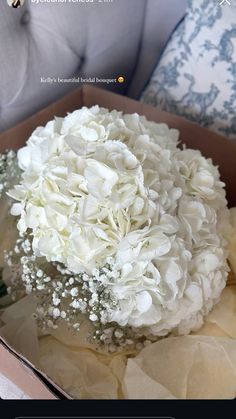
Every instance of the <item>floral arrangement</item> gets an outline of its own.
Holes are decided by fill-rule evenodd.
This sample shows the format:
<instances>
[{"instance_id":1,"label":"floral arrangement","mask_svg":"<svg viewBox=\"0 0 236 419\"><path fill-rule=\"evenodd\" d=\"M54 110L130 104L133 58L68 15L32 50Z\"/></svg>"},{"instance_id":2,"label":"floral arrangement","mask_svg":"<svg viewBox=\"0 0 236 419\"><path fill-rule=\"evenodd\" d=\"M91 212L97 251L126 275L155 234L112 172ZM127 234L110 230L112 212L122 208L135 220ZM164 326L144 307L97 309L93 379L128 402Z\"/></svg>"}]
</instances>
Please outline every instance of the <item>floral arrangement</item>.
<instances>
[{"instance_id":1,"label":"floral arrangement","mask_svg":"<svg viewBox=\"0 0 236 419\"><path fill-rule=\"evenodd\" d=\"M93 338L104 344L112 351L117 345L126 346L147 339L154 340L169 333L186 334L201 327L204 318L218 301L225 286L229 269L227 261L227 243L224 232L227 228L228 212L224 186L220 179L219 172L210 159L204 158L200 152L180 146L178 132L164 124L151 122L137 114L127 115L95 106L89 109L85 107L62 118L57 118L34 131L24 147L18 151L15 165L18 169L14 186L3 185L12 200L11 214L16 217L18 236L14 249L6 253L7 269L12 279L7 289L14 301L25 293L34 294L37 301L35 316L42 330L58 327L63 321L77 333L82 319L86 317L92 323L94 330ZM2 155L0 163L4 165L8 157Z\"/></svg>"}]
</instances>

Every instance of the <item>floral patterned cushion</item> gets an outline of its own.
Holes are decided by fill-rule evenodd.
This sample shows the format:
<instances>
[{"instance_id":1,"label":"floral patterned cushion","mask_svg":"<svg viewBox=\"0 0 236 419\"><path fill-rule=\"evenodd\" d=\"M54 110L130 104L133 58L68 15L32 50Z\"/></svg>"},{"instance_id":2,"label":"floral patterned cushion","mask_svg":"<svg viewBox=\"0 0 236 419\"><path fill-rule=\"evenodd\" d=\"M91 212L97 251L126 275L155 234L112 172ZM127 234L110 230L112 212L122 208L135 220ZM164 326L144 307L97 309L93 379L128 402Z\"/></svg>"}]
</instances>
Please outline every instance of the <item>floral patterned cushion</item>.
<instances>
[{"instance_id":1,"label":"floral patterned cushion","mask_svg":"<svg viewBox=\"0 0 236 419\"><path fill-rule=\"evenodd\" d=\"M151 79L142 96L144 102L160 107L165 110L182 116L229 137L236 139L236 2L221 2L217 0L189 0L186 17L179 25L173 34L155 70Z\"/></svg>"}]
</instances>

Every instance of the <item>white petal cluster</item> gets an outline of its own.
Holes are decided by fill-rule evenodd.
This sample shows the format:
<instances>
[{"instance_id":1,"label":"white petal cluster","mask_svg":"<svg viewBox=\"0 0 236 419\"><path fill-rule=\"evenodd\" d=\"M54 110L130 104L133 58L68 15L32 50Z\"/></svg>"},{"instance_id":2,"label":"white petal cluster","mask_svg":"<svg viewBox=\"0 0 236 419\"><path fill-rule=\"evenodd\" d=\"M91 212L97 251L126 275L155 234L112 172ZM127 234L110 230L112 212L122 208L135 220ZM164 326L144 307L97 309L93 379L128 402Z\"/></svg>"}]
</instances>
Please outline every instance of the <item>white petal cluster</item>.
<instances>
[{"instance_id":1,"label":"white petal cluster","mask_svg":"<svg viewBox=\"0 0 236 419\"><path fill-rule=\"evenodd\" d=\"M22 236L28 231L32 235L34 255L45 258L50 262L55 261L62 263L73 273L85 272L89 275L106 265L112 259L114 274L102 280L116 304L107 311L107 321L137 328L145 328L149 334L164 335L173 329L180 333L187 333L201 325L203 317L218 299L225 284L228 269L226 243L222 236L219 219L227 210L224 185L220 180L218 169L198 151L178 147L178 132L162 124L150 122L137 114L127 115L95 106L89 109L85 107L70 114L64 118L51 121L44 127L37 128L29 139L26 146L18 152L19 165L23 172L21 182L9 194L18 201L12 208L12 214L19 216L18 228Z\"/></svg>"}]
</instances>

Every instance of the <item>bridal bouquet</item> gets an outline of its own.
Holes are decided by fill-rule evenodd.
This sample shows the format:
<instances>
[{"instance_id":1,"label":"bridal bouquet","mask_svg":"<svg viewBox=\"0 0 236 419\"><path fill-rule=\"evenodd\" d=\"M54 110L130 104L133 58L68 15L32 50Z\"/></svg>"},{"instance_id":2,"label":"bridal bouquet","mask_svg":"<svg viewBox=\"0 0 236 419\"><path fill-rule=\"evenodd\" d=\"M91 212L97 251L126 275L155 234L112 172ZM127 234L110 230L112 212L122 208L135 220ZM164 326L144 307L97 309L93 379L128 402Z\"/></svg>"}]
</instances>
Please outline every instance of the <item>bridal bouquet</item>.
<instances>
[{"instance_id":1,"label":"bridal bouquet","mask_svg":"<svg viewBox=\"0 0 236 419\"><path fill-rule=\"evenodd\" d=\"M1 189L9 197L11 218L17 223L17 236L13 248L5 252L5 266L3 272L3 281L5 274L8 294L14 302L31 293L36 302L34 317L42 334L65 326L75 334L79 334L81 323L86 319L91 327L87 339L104 347L110 353L128 348L140 348L167 335L185 335L198 330L203 324L205 317L219 300L226 283L228 272L230 218L223 184L220 180L218 168L198 151L179 146L178 132L164 124L151 122L137 114L127 115L95 106L89 109L84 107L62 118L56 118L33 132L25 147L21 148L16 155L11 151L1 155L0 165Z\"/></svg>"}]
</instances>

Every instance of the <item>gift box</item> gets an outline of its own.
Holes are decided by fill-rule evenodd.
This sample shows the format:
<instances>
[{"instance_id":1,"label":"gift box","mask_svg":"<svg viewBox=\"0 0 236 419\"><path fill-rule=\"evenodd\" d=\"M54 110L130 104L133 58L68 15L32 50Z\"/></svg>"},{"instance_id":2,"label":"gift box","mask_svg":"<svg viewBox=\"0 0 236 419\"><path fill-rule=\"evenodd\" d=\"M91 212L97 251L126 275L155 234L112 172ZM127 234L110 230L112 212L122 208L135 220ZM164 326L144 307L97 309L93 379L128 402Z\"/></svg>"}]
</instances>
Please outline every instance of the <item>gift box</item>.
<instances>
[{"instance_id":1,"label":"gift box","mask_svg":"<svg viewBox=\"0 0 236 419\"><path fill-rule=\"evenodd\" d=\"M212 158L214 164L218 165L221 174L221 178L226 184L227 199L230 207L236 206L236 195L234 192L236 188L236 167L235 163L236 155L236 143L176 116L162 111L127 98L90 86L83 86L82 88L73 92L16 126L0 135L0 151L2 152L7 149L17 149L22 147L34 129L38 126L44 125L55 116L60 116L64 117L67 113L84 106L90 107L97 104L110 110L116 109L128 113L137 113L141 115L145 115L149 120L167 123L169 127L178 129L180 132L180 139L187 147L200 150L204 156ZM72 398L64 390L57 385L43 372L39 370L12 346L8 343L6 338L0 337L0 374L20 388L24 394L30 398L35 399L47 399Z\"/></svg>"}]
</instances>

